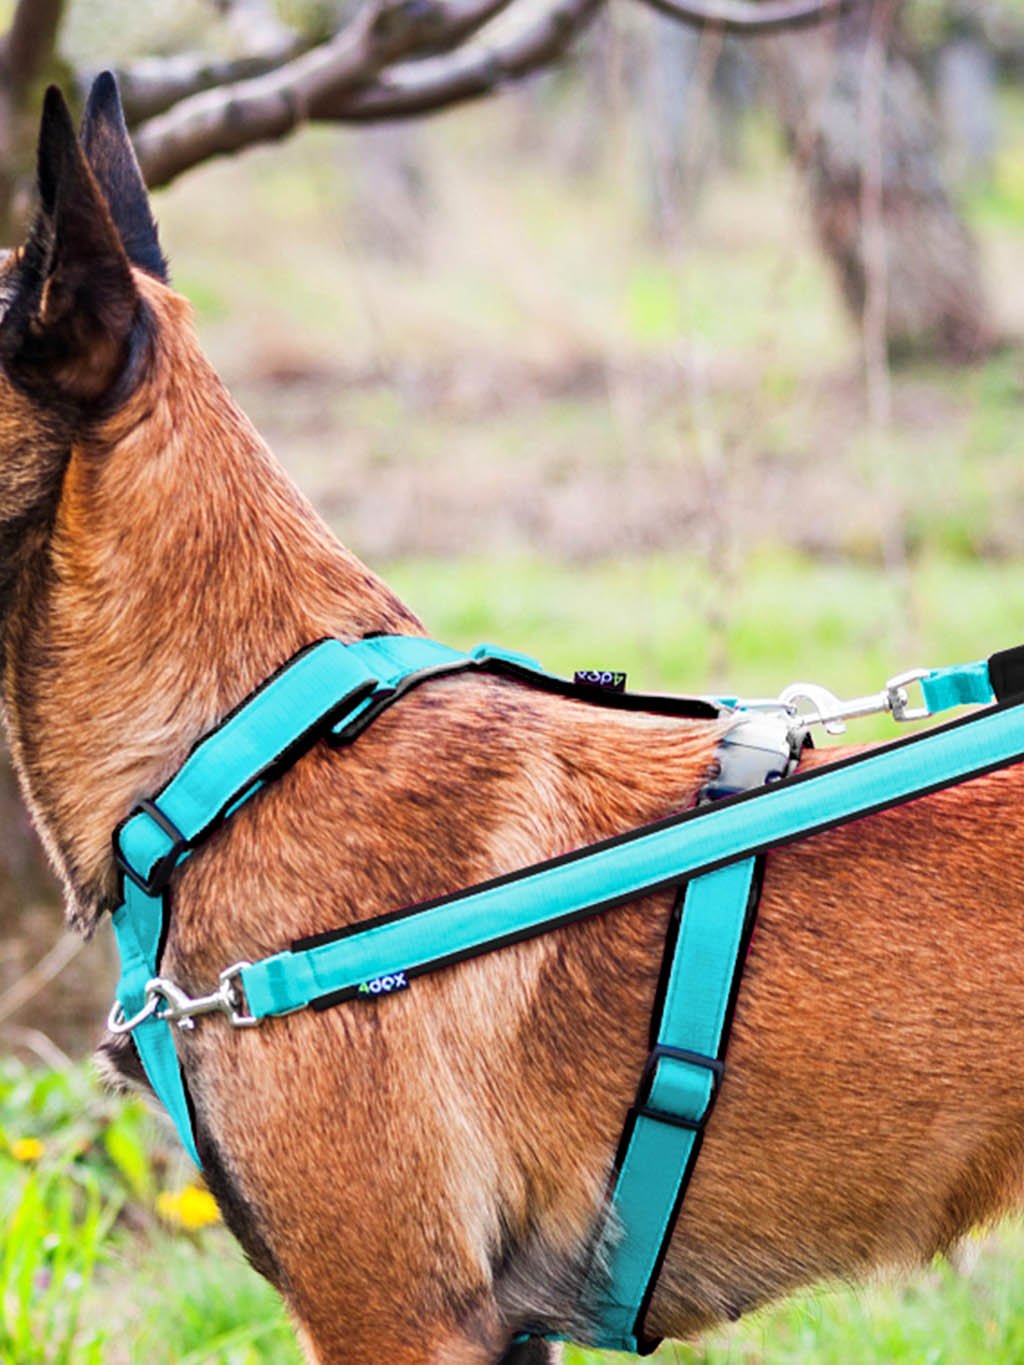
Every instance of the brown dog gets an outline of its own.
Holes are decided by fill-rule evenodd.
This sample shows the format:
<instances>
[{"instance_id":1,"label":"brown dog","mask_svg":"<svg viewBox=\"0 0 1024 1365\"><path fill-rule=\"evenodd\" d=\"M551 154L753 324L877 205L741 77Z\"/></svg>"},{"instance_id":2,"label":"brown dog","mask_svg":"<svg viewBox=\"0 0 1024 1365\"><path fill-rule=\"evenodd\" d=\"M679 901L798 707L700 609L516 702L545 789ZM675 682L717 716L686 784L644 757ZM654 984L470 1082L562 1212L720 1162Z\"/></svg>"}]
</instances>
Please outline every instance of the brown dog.
<instances>
[{"instance_id":1,"label":"brown dog","mask_svg":"<svg viewBox=\"0 0 1024 1365\"><path fill-rule=\"evenodd\" d=\"M172 292L111 80L99 81L78 143L60 95L48 94L40 138L38 222L0 271L0 601L7 728L26 798L66 886L70 918L88 932L116 900L110 833L136 802L168 780L197 738L307 641L421 628L407 607L335 540L284 475L199 352L186 303ZM211 1019L179 1039L204 1167L230 1226L289 1303L312 1361L497 1362L525 1322L580 1332L580 1280L600 1218L610 1163L640 1072L670 901L664 896L435 974L379 1006L293 1015L240 1034ZM1024 836L1016 809L1022 778L1014 768L773 853L730 1043L729 1070L648 1319L651 1334L688 1336L807 1282L928 1258L973 1225L1019 1202L1024 1152L1024 1083L1016 1041L1024 1005ZM163 970L191 991L208 990L225 963L271 954L296 939L450 891L660 817L692 802L718 733L714 725L600 710L491 678L462 676L425 685L390 710L349 750L314 749L213 838L178 874Z\"/></svg>"}]
</instances>

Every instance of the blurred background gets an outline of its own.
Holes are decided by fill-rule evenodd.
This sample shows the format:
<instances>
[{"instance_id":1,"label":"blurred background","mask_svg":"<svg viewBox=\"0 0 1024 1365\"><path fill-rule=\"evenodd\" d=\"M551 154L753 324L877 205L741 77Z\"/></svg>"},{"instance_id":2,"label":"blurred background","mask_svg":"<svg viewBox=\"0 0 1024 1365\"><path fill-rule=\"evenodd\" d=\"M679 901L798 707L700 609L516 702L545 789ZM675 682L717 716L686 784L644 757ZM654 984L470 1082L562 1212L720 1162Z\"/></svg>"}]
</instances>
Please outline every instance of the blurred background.
<instances>
[{"instance_id":1,"label":"blurred background","mask_svg":"<svg viewBox=\"0 0 1024 1365\"><path fill-rule=\"evenodd\" d=\"M177 288L191 299L205 346L240 402L342 540L397 587L436 636L459 646L488 639L535 654L551 669L625 668L633 687L768 695L800 677L852 696L909 667L963 661L1018 642L1024 632L1024 470L1018 434L1024 398L1024 1L866 0L816 26L770 34L694 25L630 2L563 4L571 43L550 42L522 82L504 55L550 15L540 0L518 0L483 31L424 42L403 36L412 5L383 4L391 49L349 94L305 106L320 115L290 136L273 117L242 124L237 157L194 131L217 118L226 79L264 80L330 43L357 11L325 0L55 0L0 4L0 222L14 241L30 211L31 165L41 86L56 77L78 101L97 69L118 67ZM0 1358L6 1361L297 1361L273 1295L239 1262L166 1131L135 1106L101 1096L82 1060L97 1043L113 986L108 936L85 947L63 931L57 891L33 837L5 758L0 758L0 1197L9 1219L0 1254ZM665 1361L1024 1361L1024 1235L1011 1227L899 1289L825 1294L743 1324L703 1348L666 1348ZM372 122L426 68L445 113ZM456 103L458 63L490 50L478 100ZM892 733L868 722L857 738Z\"/></svg>"}]
</instances>

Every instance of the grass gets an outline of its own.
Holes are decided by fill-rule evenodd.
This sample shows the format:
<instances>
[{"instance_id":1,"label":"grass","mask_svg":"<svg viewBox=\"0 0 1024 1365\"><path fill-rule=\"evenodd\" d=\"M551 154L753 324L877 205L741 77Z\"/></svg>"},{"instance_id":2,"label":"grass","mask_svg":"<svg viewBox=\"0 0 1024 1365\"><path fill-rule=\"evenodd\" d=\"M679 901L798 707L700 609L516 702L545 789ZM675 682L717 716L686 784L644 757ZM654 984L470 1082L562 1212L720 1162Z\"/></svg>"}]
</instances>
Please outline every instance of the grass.
<instances>
[{"instance_id":1,"label":"grass","mask_svg":"<svg viewBox=\"0 0 1024 1365\"><path fill-rule=\"evenodd\" d=\"M0 1161L0 1360L7 1365L227 1365L300 1365L299 1352L278 1297L247 1265L222 1227L189 1228L160 1221L156 1211L158 1190L188 1178L165 1127L150 1119L136 1101L119 1101L99 1093L87 1067L31 1071L9 1061L0 1064L0 1122L5 1133ZM864 1288L828 1287L767 1309L711 1336L699 1346L667 1345L653 1358L662 1365L866 1365L961 1365L969 1361L1016 1365L1024 1356L1024 1225L1013 1223L968 1243L958 1270L941 1258L908 1280ZM570 1347L565 1365L612 1365L616 1357ZM23 1134L42 1132L41 1147L25 1148Z\"/></svg>"},{"instance_id":2,"label":"grass","mask_svg":"<svg viewBox=\"0 0 1024 1365\"><path fill-rule=\"evenodd\" d=\"M718 617L723 586L693 557L665 555L581 565L556 565L526 557L400 562L385 568L389 580L417 609L434 635L463 646L485 639L531 652L550 668L567 674L584 667L626 669L635 688L687 691L738 691L747 695L774 695L789 682L812 679L848 696L878 689L886 678L909 667L964 662L1017 642L1024 617L1024 574L1018 562L994 566L963 558L932 556L911 563L906 584L897 584L878 567L846 562L820 562L778 549L751 554L727 586L728 610ZM866 738L891 733L891 725L863 723L856 733Z\"/></svg>"}]
</instances>

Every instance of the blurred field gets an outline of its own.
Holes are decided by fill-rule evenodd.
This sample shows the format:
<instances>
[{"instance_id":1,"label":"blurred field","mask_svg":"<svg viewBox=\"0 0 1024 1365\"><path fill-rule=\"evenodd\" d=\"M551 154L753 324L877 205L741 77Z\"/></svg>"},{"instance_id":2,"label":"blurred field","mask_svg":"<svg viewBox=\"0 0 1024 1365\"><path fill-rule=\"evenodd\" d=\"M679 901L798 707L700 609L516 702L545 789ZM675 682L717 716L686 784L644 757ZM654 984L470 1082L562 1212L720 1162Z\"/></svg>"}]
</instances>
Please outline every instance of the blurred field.
<instances>
[{"instance_id":1,"label":"blurred field","mask_svg":"<svg viewBox=\"0 0 1024 1365\"><path fill-rule=\"evenodd\" d=\"M201 331L215 362L279 455L344 540L390 579L439 637L459 645L487 638L537 654L550 668L625 667L634 686L771 693L799 676L854 694L913 664L964 661L1018 641L1024 629L1024 464L1019 453L1024 400L1024 102L1007 97L995 175L969 199L1006 345L981 367L960 373L914 366L896 373L893 428L879 433L866 420L857 340L807 233L798 188L771 130L756 118L743 125L734 163L694 192L683 241L670 249L651 240L639 191L642 150L628 124L610 122L597 159L584 173L565 170L581 114L553 85L415 131L424 184L420 235L386 251L354 189L359 158L373 155L370 138L321 133L196 172L157 201L178 287L194 301ZM179 1189L189 1172L140 1109L99 1097L85 1072L27 1073L10 1062L0 1085L0 1197L8 1231L0 1252L0 1361L278 1365L299 1359L274 1293L246 1268L224 1232L159 1221L158 1195ZM854 1362L1024 1361L1024 1232L1015 1226L981 1243L977 1267L964 1275L939 1262L902 1288L827 1291L743 1322L699 1348L667 1348L657 1360L813 1365ZM902 530L906 555L886 563L886 531ZM530 158L507 154L532 137ZM599 1358L570 1352L571 1365Z\"/></svg>"}]
</instances>

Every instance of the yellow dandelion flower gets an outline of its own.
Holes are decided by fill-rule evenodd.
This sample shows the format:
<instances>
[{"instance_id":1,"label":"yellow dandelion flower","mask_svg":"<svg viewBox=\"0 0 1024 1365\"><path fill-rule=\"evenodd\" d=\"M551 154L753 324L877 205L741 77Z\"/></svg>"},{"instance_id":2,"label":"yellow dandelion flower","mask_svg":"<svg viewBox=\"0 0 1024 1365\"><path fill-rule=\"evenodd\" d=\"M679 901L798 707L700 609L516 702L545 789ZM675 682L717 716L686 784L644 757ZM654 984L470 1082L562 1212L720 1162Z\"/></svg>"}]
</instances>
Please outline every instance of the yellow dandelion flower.
<instances>
[{"instance_id":1,"label":"yellow dandelion flower","mask_svg":"<svg viewBox=\"0 0 1024 1365\"><path fill-rule=\"evenodd\" d=\"M188 1231L194 1231L219 1221L220 1215L216 1202L209 1191L190 1183L178 1191L162 1191L157 1198L157 1212L166 1222Z\"/></svg>"},{"instance_id":2,"label":"yellow dandelion flower","mask_svg":"<svg viewBox=\"0 0 1024 1365\"><path fill-rule=\"evenodd\" d=\"M33 1137L26 1137L14 1140L10 1144L10 1153L18 1162L31 1163L36 1162L41 1159L45 1151L44 1143L40 1139Z\"/></svg>"}]
</instances>

